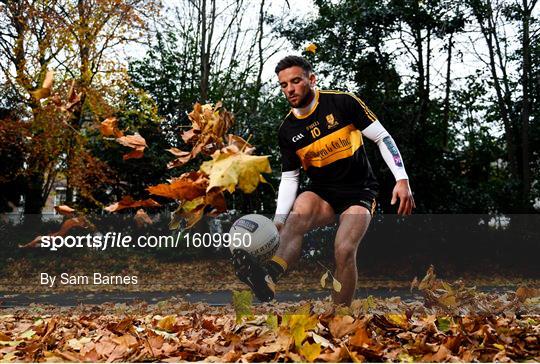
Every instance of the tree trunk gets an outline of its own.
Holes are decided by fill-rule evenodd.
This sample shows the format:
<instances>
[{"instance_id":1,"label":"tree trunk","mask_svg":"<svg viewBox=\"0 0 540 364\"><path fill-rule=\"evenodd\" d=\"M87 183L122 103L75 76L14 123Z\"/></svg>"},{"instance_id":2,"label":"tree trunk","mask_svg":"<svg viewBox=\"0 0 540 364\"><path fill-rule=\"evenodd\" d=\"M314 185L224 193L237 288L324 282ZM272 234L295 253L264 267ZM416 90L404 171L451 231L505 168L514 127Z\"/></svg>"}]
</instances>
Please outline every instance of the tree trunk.
<instances>
[{"instance_id":1,"label":"tree trunk","mask_svg":"<svg viewBox=\"0 0 540 364\"><path fill-rule=\"evenodd\" d=\"M200 10L200 17L201 21L200 25L201 29L201 39L200 50L201 54L200 65L201 78L200 83L200 94L201 102L204 103L207 101L208 97L209 66L209 54L207 54L207 29L206 6L206 0L202 0Z\"/></svg>"},{"instance_id":2,"label":"tree trunk","mask_svg":"<svg viewBox=\"0 0 540 364\"><path fill-rule=\"evenodd\" d=\"M451 78L451 62L452 58L453 38L453 33L450 33L448 44L448 55L447 62L446 79L445 96L444 103L443 126L443 149L448 152L449 132L450 105Z\"/></svg>"},{"instance_id":3,"label":"tree trunk","mask_svg":"<svg viewBox=\"0 0 540 364\"><path fill-rule=\"evenodd\" d=\"M522 12L523 16L522 23L523 28L522 45L522 88L523 96L521 114L521 133L522 155L522 173L523 177L522 182L522 200L524 212L528 212L530 205L530 201L529 197L531 186L531 181L529 167L529 84L530 62L530 43L529 28L530 14L527 0L523 0L522 4L523 6Z\"/></svg>"},{"instance_id":4,"label":"tree trunk","mask_svg":"<svg viewBox=\"0 0 540 364\"><path fill-rule=\"evenodd\" d=\"M260 95L260 91L262 84L262 72L264 64L263 48L262 47L264 19L264 10L265 0L261 0L259 12L258 35L258 57L259 65L256 82L255 89L255 94L253 100L252 113L256 113L258 106L258 102Z\"/></svg>"}]
</instances>

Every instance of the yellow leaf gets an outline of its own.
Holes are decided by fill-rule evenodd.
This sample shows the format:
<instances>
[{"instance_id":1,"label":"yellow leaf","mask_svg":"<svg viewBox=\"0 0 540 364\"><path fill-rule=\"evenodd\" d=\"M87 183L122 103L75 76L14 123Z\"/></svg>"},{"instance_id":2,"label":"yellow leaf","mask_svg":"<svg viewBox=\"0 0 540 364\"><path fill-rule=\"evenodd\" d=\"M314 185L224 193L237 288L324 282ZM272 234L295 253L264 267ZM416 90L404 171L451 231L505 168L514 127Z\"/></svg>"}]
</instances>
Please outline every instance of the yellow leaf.
<instances>
[{"instance_id":1,"label":"yellow leaf","mask_svg":"<svg viewBox=\"0 0 540 364\"><path fill-rule=\"evenodd\" d=\"M385 316L388 320L390 322L400 327L405 328L409 325L408 324L407 318L405 314L396 314L389 313L385 314Z\"/></svg>"},{"instance_id":2,"label":"yellow leaf","mask_svg":"<svg viewBox=\"0 0 540 364\"><path fill-rule=\"evenodd\" d=\"M252 310L253 298L251 291L245 290L243 291L233 291L233 304L236 315L236 323L240 323L243 317L252 318L253 316ZM276 326L277 324L277 317L276 319Z\"/></svg>"},{"instance_id":3,"label":"yellow leaf","mask_svg":"<svg viewBox=\"0 0 540 364\"><path fill-rule=\"evenodd\" d=\"M333 278L333 288L336 292L340 292L342 287L341 283L335 278Z\"/></svg>"},{"instance_id":4,"label":"yellow leaf","mask_svg":"<svg viewBox=\"0 0 540 364\"><path fill-rule=\"evenodd\" d=\"M160 320L157 325L158 328L170 333L174 331L174 327L176 323L176 316L172 315L169 315Z\"/></svg>"},{"instance_id":5,"label":"yellow leaf","mask_svg":"<svg viewBox=\"0 0 540 364\"><path fill-rule=\"evenodd\" d=\"M210 176L210 182L207 188L207 192L214 187L222 187L232 192L238 187L245 193L249 193L253 192L260 182L260 173L271 173L269 161L267 156L253 156L238 152L233 154L225 153L214 153L211 161L206 161L201 165L200 170Z\"/></svg>"},{"instance_id":6,"label":"yellow leaf","mask_svg":"<svg viewBox=\"0 0 540 364\"><path fill-rule=\"evenodd\" d=\"M204 204L205 198L204 196L200 196L202 197L198 197L190 201L185 201L182 205L182 210L185 212L190 212L194 210L198 207Z\"/></svg>"},{"instance_id":7,"label":"yellow leaf","mask_svg":"<svg viewBox=\"0 0 540 364\"><path fill-rule=\"evenodd\" d=\"M266 322L267 326L271 328L272 329L277 329L278 325L278 319L276 315L272 314L268 314L267 317Z\"/></svg>"},{"instance_id":8,"label":"yellow leaf","mask_svg":"<svg viewBox=\"0 0 540 364\"><path fill-rule=\"evenodd\" d=\"M28 330L24 332L17 338L24 339L30 339L36 332L32 330Z\"/></svg>"},{"instance_id":9,"label":"yellow leaf","mask_svg":"<svg viewBox=\"0 0 540 364\"><path fill-rule=\"evenodd\" d=\"M299 347L307 336L304 326L301 325L297 325L292 328L291 332L291 336L293 337L295 344L296 347Z\"/></svg>"},{"instance_id":10,"label":"yellow leaf","mask_svg":"<svg viewBox=\"0 0 540 364\"><path fill-rule=\"evenodd\" d=\"M398 356L399 361L402 362L413 363L415 361L413 357L407 353L400 353Z\"/></svg>"},{"instance_id":11,"label":"yellow leaf","mask_svg":"<svg viewBox=\"0 0 540 364\"><path fill-rule=\"evenodd\" d=\"M21 340L17 340L19 341L0 341L0 346L7 346L14 347L18 345L24 341Z\"/></svg>"},{"instance_id":12,"label":"yellow leaf","mask_svg":"<svg viewBox=\"0 0 540 364\"><path fill-rule=\"evenodd\" d=\"M505 350L505 347L503 345L499 344L493 344L494 347L502 351L503 350Z\"/></svg>"},{"instance_id":13,"label":"yellow leaf","mask_svg":"<svg viewBox=\"0 0 540 364\"><path fill-rule=\"evenodd\" d=\"M311 52L309 53L315 54L316 50L317 50L317 46L315 44L311 43L305 48L306 52Z\"/></svg>"},{"instance_id":14,"label":"yellow leaf","mask_svg":"<svg viewBox=\"0 0 540 364\"><path fill-rule=\"evenodd\" d=\"M321 345L317 343L314 344L310 344L306 342L299 348L299 352L308 362L312 362L320 355L321 351Z\"/></svg>"},{"instance_id":15,"label":"yellow leaf","mask_svg":"<svg viewBox=\"0 0 540 364\"><path fill-rule=\"evenodd\" d=\"M328 277L328 272L329 271L325 272L321 278L320 283L323 289L324 288L325 288L326 281Z\"/></svg>"}]
</instances>

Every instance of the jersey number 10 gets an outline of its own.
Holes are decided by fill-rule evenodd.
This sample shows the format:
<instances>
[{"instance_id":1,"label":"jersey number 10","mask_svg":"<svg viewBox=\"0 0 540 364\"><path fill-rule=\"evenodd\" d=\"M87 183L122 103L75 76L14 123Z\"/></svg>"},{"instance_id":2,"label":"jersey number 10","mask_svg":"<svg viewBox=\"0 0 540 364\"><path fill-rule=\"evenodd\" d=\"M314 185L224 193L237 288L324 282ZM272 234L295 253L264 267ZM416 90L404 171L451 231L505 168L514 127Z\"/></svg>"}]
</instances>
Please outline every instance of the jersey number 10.
<instances>
[{"instance_id":1,"label":"jersey number 10","mask_svg":"<svg viewBox=\"0 0 540 364\"><path fill-rule=\"evenodd\" d=\"M311 133L313 138L315 138L319 136L320 136L321 133L319 128L317 127L313 127L315 128L311 129Z\"/></svg>"}]
</instances>

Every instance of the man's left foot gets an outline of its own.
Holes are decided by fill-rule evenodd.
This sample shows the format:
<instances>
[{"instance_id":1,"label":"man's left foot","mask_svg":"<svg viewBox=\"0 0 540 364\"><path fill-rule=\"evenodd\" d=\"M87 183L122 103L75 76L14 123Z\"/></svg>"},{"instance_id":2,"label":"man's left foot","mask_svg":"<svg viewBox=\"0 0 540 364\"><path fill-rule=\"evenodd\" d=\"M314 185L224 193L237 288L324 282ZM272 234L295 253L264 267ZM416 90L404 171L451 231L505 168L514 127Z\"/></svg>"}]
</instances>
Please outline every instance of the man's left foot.
<instances>
[{"instance_id":1,"label":"man's left foot","mask_svg":"<svg viewBox=\"0 0 540 364\"><path fill-rule=\"evenodd\" d=\"M235 273L238 278L249 286L257 298L262 302L268 302L275 298L275 285L271 277L265 269L253 255L242 249L235 249L232 253L232 261L235 268Z\"/></svg>"}]
</instances>

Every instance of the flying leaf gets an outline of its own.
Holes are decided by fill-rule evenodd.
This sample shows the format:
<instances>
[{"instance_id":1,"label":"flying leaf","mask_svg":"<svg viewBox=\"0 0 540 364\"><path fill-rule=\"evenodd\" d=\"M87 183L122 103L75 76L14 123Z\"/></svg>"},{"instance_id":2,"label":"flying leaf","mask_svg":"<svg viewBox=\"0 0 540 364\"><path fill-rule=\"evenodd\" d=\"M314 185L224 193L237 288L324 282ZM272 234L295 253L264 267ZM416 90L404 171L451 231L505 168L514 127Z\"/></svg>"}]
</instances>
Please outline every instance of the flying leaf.
<instances>
[{"instance_id":1,"label":"flying leaf","mask_svg":"<svg viewBox=\"0 0 540 364\"><path fill-rule=\"evenodd\" d=\"M204 162L199 169L209 175L210 181L207 191L214 187L222 187L232 193L237 187L246 193L250 193L254 191L260 182L260 173L270 173L271 169L267 156L252 156L241 152L232 154L224 153L216 153L212 156L213 160Z\"/></svg>"},{"instance_id":2,"label":"flying leaf","mask_svg":"<svg viewBox=\"0 0 540 364\"><path fill-rule=\"evenodd\" d=\"M317 49L317 46L315 44L311 43L305 48L306 52L311 52L309 53L315 54Z\"/></svg>"},{"instance_id":3,"label":"flying leaf","mask_svg":"<svg viewBox=\"0 0 540 364\"><path fill-rule=\"evenodd\" d=\"M153 221L143 209L138 209L134 217L135 224L140 228L153 224Z\"/></svg>"},{"instance_id":4,"label":"flying leaf","mask_svg":"<svg viewBox=\"0 0 540 364\"><path fill-rule=\"evenodd\" d=\"M117 121L116 117L109 117L104 120L100 125L100 131L102 135L106 137L113 136L116 138L120 138L124 136L123 132L118 129L117 125Z\"/></svg>"},{"instance_id":5,"label":"flying leaf","mask_svg":"<svg viewBox=\"0 0 540 364\"><path fill-rule=\"evenodd\" d=\"M189 172L181 175L180 177L172 179L170 183L147 187L147 189L151 194L169 198L176 200L191 200L206 195L206 189L209 183L207 176L199 172Z\"/></svg>"},{"instance_id":6,"label":"flying leaf","mask_svg":"<svg viewBox=\"0 0 540 364\"><path fill-rule=\"evenodd\" d=\"M322 288L325 288L326 286L326 280L327 280L329 276L329 272L327 271L326 271L321 278L320 283Z\"/></svg>"},{"instance_id":7,"label":"flying leaf","mask_svg":"<svg viewBox=\"0 0 540 364\"><path fill-rule=\"evenodd\" d=\"M109 212L116 212L127 208L148 207L160 207L161 205L154 200L149 198L145 200L134 200L131 196L127 195L122 198L121 201L114 203L104 209Z\"/></svg>"},{"instance_id":8,"label":"flying leaf","mask_svg":"<svg viewBox=\"0 0 540 364\"><path fill-rule=\"evenodd\" d=\"M180 150L177 148L171 148L166 151L168 151L177 157L177 158L167 164L167 168L170 169L182 166L183 165L189 161L192 157L192 153Z\"/></svg>"},{"instance_id":9,"label":"flying leaf","mask_svg":"<svg viewBox=\"0 0 540 364\"><path fill-rule=\"evenodd\" d=\"M38 100L44 99L50 96L52 88L54 77L54 72L52 71L47 71L45 78L43 82L42 87L30 92L31 95L34 99L40 101Z\"/></svg>"},{"instance_id":10,"label":"flying leaf","mask_svg":"<svg viewBox=\"0 0 540 364\"><path fill-rule=\"evenodd\" d=\"M418 285L418 289L420 290L424 290L430 288L432 288L435 282L436 278L434 267L435 266L431 265L430 266L426 274L426 275Z\"/></svg>"},{"instance_id":11,"label":"flying leaf","mask_svg":"<svg viewBox=\"0 0 540 364\"><path fill-rule=\"evenodd\" d=\"M59 231L48 234L50 236L66 236L69 231L73 229L78 227L86 229L95 229L95 227L87 218L83 216L75 217L64 221L60 227ZM26 244L19 245L20 248L30 248L39 247L41 243L42 236L38 236L30 242Z\"/></svg>"},{"instance_id":12,"label":"flying leaf","mask_svg":"<svg viewBox=\"0 0 540 364\"><path fill-rule=\"evenodd\" d=\"M58 206L54 206L55 211L60 214L66 216L71 216L75 211L74 209L66 205L60 205Z\"/></svg>"},{"instance_id":13,"label":"flying leaf","mask_svg":"<svg viewBox=\"0 0 540 364\"><path fill-rule=\"evenodd\" d=\"M116 139L118 143L123 145L134 149L133 151L124 155L123 158L125 160L135 158L142 158L144 154L144 150L147 146L145 139L139 134L135 133L134 135L123 136Z\"/></svg>"},{"instance_id":14,"label":"flying leaf","mask_svg":"<svg viewBox=\"0 0 540 364\"><path fill-rule=\"evenodd\" d=\"M332 284L334 291L339 292L341 291L342 287L341 283L334 277L333 276L333 280Z\"/></svg>"}]
</instances>

